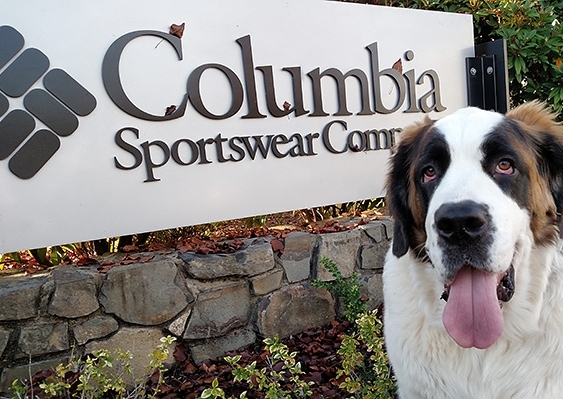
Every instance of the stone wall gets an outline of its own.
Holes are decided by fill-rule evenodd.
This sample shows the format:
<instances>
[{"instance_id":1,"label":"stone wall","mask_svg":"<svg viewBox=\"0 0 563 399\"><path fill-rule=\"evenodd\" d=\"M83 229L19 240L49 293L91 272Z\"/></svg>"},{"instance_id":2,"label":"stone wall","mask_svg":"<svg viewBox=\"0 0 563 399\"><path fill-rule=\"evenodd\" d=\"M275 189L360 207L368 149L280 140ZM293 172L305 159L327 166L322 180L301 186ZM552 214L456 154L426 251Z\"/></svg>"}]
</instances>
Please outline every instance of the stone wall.
<instances>
[{"instance_id":1,"label":"stone wall","mask_svg":"<svg viewBox=\"0 0 563 399\"><path fill-rule=\"evenodd\" d=\"M331 280L332 276L318 262L325 256L336 262L345 278L358 272L371 309L382 303L381 272L392 231L390 221L382 219L345 231L321 235L298 232L291 233L285 238L283 251L273 251L269 238L248 239L242 249L232 254L214 255L196 255L192 253L162 253L139 257L137 263L114 267L104 274L99 273L96 267L60 266L45 274L30 276L6 276L0 278L0 392L6 392L13 380L61 363L73 350L75 354L89 353L100 348L130 350L134 355L133 370L141 374L148 363L148 354L158 345L160 337L172 334L185 342L195 362L223 355L226 350L239 349L265 337L277 334L283 337L329 323L335 316L335 301L327 291L310 287L312 279Z\"/></svg>"}]
</instances>

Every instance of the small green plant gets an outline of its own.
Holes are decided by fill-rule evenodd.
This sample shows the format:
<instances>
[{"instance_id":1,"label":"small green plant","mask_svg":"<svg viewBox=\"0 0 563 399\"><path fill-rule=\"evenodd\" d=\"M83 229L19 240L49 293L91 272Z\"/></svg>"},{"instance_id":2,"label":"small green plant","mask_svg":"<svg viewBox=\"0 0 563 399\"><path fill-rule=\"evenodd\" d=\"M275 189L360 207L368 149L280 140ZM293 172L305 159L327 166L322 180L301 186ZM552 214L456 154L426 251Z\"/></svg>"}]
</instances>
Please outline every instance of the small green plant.
<instances>
[{"instance_id":1,"label":"small green plant","mask_svg":"<svg viewBox=\"0 0 563 399\"><path fill-rule=\"evenodd\" d=\"M290 353L287 346L281 342L277 336L273 338L268 338L264 340L265 348L269 355L267 359L267 366L260 369L259 370L255 361L244 367L239 365L242 356L225 357L226 362L233 367L232 371L235 381L247 382L251 389L265 393L265 398L271 399L306 398L311 396L312 392L311 387L312 382L308 383L301 379L302 372L300 363L295 361L296 353L294 352ZM212 382L212 387L207 389L202 392L201 399L226 399L225 393L219 386L218 380L216 379ZM247 398L245 390L239 397L239 399Z\"/></svg>"},{"instance_id":2,"label":"small green plant","mask_svg":"<svg viewBox=\"0 0 563 399\"><path fill-rule=\"evenodd\" d=\"M223 389L219 387L219 383L217 378L215 378L212 382L212 387L204 390L201 395L198 399L227 399L225 393ZM239 396L239 399L245 399L246 397L246 391Z\"/></svg>"},{"instance_id":3,"label":"small green plant","mask_svg":"<svg viewBox=\"0 0 563 399\"><path fill-rule=\"evenodd\" d=\"M63 245L41 248L22 251L3 254L0 254L0 270L7 268L17 268L26 263L33 263L45 267L50 267L75 260L87 252L81 244L67 244Z\"/></svg>"},{"instance_id":4,"label":"small green plant","mask_svg":"<svg viewBox=\"0 0 563 399\"><path fill-rule=\"evenodd\" d=\"M150 361L146 378L137 380L133 389L127 390L126 377L132 375L131 362L132 356L129 351L124 352L118 349L113 353L105 349L98 350L83 359L78 359L71 355L67 364L59 364L54 370L45 372L46 376L37 386L32 378L26 383L15 379L12 384L13 399L60 398L100 399L109 397L119 399L155 399L163 382L163 374L166 370L164 363L168 356L170 347L176 338L168 336L160 339L160 343L154 351L149 355ZM147 386L152 376L156 376L156 383L147 390Z\"/></svg>"},{"instance_id":5,"label":"small green plant","mask_svg":"<svg viewBox=\"0 0 563 399\"><path fill-rule=\"evenodd\" d=\"M385 399L394 397L396 388L388 364L388 359L384 349L384 339L382 335L382 323L377 317L377 310L369 312L361 294L361 285L355 272L350 279L345 279L335 263L324 256L320 262L332 275L335 280L329 282L314 280L313 285L319 288L325 288L342 301L345 317L356 327L352 335L345 335L337 354L342 355L342 364L337 373L337 378L345 377L340 387L353 394L355 398L370 399Z\"/></svg>"},{"instance_id":6,"label":"small green plant","mask_svg":"<svg viewBox=\"0 0 563 399\"><path fill-rule=\"evenodd\" d=\"M380 197L376 198L329 205L303 209L298 211L307 223L314 223L319 221L346 215L350 215L359 214L366 211L381 208L384 206L384 198Z\"/></svg>"},{"instance_id":7,"label":"small green plant","mask_svg":"<svg viewBox=\"0 0 563 399\"><path fill-rule=\"evenodd\" d=\"M345 389L356 398L369 399L386 399L394 397L396 388L390 372L388 361L384 348L384 340L381 334L382 323L377 317L377 310L360 315L356 321L357 331L351 336L345 336L337 353L342 356L342 368L337 371L337 378L344 376L344 381L340 384L341 388Z\"/></svg>"},{"instance_id":8,"label":"small green plant","mask_svg":"<svg viewBox=\"0 0 563 399\"><path fill-rule=\"evenodd\" d=\"M324 256L319 262L332 274L334 281L322 281L316 280L311 283L315 288L324 288L331 292L336 298L342 302L344 315L349 322L353 323L359 314L366 312L367 308L366 302L362 300L361 287L357 273L353 273L350 278L345 279L335 263Z\"/></svg>"},{"instance_id":9,"label":"small green plant","mask_svg":"<svg viewBox=\"0 0 563 399\"><path fill-rule=\"evenodd\" d=\"M395 397L396 387L388 363L388 359L384 349L384 340L381 332L383 323L377 318L377 310L368 311L366 302L361 297L361 286L356 273L349 279L344 278L335 263L327 258L321 258L321 264L335 277L332 282L314 281L313 286L328 289L343 302L345 315L355 328L353 333L344 337L338 352L342 359L341 367L337 372L336 378L341 379L340 388L353 395L351 398L366 399L387 399ZM312 382L308 383L301 379L302 372L300 363L295 360L297 354L289 352L288 347L279 341L278 336L264 340L265 348L268 353L267 366L258 370L256 361L244 366L240 365L241 356L225 357L225 361L231 365L235 381L246 382L253 391L263 392L266 399L306 398L312 395ZM219 379L214 379L211 387L204 390L198 399L227 399L225 391L219 386ZM239 399L247 398L247 390L240 394Z\"/></svg>"},{"instance_id":10,"label":"small green plant","mask_svg":"<svg viewBox=\"0 0 563 399\"><path fill-rule=\"evenodd\" d=\"M153 370L153 373L158 373L158 377L156 387L157 391L164 381L163 373L168 370L167 369L164 364L164 363L168 358L170 352L170 348L176 340L176 338L172 336L160 337L160 343L157 347L149 356L151 359L149 366L149 370Z\"/></svg>"},{"instance_id":11,"label":"small green plant","mask_svg":"<svg viewBox=\"0 0 563 399\"><path fill-rule=\"evenodd\" d=\"M267 220L268 215L257 215L259 216L255 216L242 219L242 221L247 228L260 227L264 226Z\"/></svg>"}]
</instances>

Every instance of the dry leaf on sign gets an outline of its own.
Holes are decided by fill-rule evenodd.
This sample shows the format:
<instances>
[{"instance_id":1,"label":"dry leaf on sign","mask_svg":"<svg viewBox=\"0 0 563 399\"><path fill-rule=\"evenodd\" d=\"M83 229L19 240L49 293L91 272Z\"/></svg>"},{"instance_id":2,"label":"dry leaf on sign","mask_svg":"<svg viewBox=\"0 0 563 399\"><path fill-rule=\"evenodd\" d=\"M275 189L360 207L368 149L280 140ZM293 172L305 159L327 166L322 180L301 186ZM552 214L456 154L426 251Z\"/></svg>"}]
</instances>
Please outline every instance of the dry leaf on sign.
<instances>
[{"instance_id":1,"label":"dry leaf on sign","mask_svg":"<svg viewBox=\"0 0 563 399\"><path fill-rule=\"evenodd\" d=\"M170 34L176 36L181 39L183 35L185 26L185 22L180 25L172 24L169 32Z\"/></svg>"}]
</instances>

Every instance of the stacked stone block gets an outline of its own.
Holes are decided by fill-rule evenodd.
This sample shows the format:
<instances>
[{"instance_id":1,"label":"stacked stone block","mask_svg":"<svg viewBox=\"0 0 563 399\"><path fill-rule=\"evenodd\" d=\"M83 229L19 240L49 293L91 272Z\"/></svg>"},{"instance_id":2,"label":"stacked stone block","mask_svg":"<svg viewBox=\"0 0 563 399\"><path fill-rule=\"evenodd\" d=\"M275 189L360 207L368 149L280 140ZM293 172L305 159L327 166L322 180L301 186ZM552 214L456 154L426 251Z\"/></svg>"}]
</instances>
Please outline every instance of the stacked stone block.
<instances>
[{"instance_id":1,"label":"stacked stone block","mask_svg":"<svg viewBox=\"0 0 563 399\"><path fill-rule=\"evenodd\" d=\"M0 278L0 392L6 392L14 379L27 377L32 372L52 367L68 358L71 353L85 354L102 348L128 350L134 355L133 370L139 375L148 363L148 355L158 344L161 337L172 334L189 347L192 358L197 362L223 355L228 350L240 349L266 337L277 335L284 337L327 324L335 318L335 300L327 291L313 288L310 283L315 279L328 281L333 277L318 263L323 256L336 262L345 278L357 272L363 284L364 294L370 298L369 305L373 308L382 303L381 274L392 231L390 221L381 219L350 230L328 234L290 233L284 240L284 252L274 252L268 238L248 239L242 249L232 254L205 255L170 253L157 254L148 262L117 266L102 275L94 267L60 266L44 274L32 276L4 276Z\"/></svg>"}]
</instances>

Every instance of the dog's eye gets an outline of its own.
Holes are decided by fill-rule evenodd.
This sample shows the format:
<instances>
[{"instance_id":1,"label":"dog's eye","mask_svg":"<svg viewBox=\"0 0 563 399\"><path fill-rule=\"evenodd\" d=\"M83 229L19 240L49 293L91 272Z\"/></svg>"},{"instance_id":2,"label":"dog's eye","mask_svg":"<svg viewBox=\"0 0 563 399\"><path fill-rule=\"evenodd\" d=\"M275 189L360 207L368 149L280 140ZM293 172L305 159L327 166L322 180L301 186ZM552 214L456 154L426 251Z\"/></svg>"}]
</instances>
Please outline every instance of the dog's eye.
<instances>
[{"instance_id":1,"label":"dog's eye","mask_svg":"<svg viewBox=\"0 0 563 399\"><path fill-rule=\"evenodd\" d=\"M495 169L495 173L499 174L508 175L509 175L514 173L514 169L512 161L508 159L501 159L498 163Z\"/></svg>"},{"instance_id":2,"label":"dog's eye","mask_svg":"<svg viewBox=\"0 0 563 399\"><path fill-rule=\"evenodd\" d=\"M423 183L426 183L432 181L437 178L436 171L433 166L427 166L423 171Z\"/></svg>"}]
</instances>

